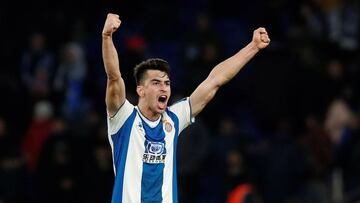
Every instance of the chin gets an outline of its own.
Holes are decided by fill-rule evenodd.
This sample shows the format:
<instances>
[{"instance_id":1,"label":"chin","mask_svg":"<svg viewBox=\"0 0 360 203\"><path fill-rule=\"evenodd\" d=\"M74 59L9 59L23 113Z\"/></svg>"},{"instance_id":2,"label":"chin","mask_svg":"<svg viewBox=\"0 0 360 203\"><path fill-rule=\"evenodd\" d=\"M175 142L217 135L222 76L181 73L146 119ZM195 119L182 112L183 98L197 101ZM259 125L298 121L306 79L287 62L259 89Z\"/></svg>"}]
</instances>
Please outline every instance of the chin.
<instances>
[{"instance_id":1,"label":"chin","mask_svg":"<svg viewBox=\"0 0 360 203\"><path fill-rule=\"evenodd\" d=\"M164 109L158 108L157 112L160 114L164 113L167 107L167 105Z\"/></svg>"},{"instance_id":2,"label":"chin","mask_svg":"<svg viewBox=\"0 0 360 203\"><path fill-rule=\"evenodd\" d=\"M161 114L163 114L165 112L166 108L164 109L158 109L158 113Z\"/></svg>"}]
</instances>

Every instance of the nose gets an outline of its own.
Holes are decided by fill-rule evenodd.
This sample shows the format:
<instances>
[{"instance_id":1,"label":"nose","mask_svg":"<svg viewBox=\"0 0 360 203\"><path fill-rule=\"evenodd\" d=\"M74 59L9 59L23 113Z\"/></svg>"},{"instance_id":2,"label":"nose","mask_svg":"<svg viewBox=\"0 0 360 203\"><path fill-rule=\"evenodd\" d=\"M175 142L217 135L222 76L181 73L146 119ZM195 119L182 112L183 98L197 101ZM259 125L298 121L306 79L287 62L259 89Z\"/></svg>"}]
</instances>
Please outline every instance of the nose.
<instances>
[{"instance_id":1,"label":"nose","mask_svg":"<svg viewBox=\"0 0 360 203\"><path fill-rule=\"evenodd\" d=\"M166 85L165 84L161 84L160 86L160 90L165 91L166 87Z\"/></svg>"},{"instance_id":2,"label":"nose","mask_svg":"<svg viewBox=\"0 0 360 203\"><path fill-rule=\"evenodd\" d=\"M160 88L161 91L166 91L167 89L167 85L165 83L161 83Z\"/></svg>"}]
</instances>

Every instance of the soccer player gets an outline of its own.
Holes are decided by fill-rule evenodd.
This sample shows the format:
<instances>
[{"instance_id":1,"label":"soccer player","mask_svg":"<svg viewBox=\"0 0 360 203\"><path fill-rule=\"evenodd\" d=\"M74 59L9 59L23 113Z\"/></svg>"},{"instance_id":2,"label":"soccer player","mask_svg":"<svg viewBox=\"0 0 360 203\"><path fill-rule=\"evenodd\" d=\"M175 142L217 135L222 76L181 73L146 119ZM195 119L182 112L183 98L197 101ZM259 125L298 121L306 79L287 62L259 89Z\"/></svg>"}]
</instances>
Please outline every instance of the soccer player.
<instances>
[{"instance_id":1,"label":"soccer player","mask_svg":"<svg viewBox=\"0 0 360 203\"><path fill-rule=\"evenodd\" d=\"M169 106L168 103L171 93L169 73L169 65L165 60L154 58L142 62L135 67L134 74L137 86L136 91L139 97L137 107L130 103L125 96L125 85L120 72L118 55L112 39L113 33L120 27L121 21L118 15L109 13L104 24L102 35L102 54L107 78L106 99L108 130L108 137L112 149L115 177L112 199L112 203L178 203L177 194L176 165L176 146L178 137L182 130L192 123L194 119L214 96L218 89L233 78L250 59L260 50L268 46L270 42L267 32L264 28L259 28L254 31L252 41L237 53L214 67L208 76L195 90L191 95Z\"/></svg>"}]
</instances>

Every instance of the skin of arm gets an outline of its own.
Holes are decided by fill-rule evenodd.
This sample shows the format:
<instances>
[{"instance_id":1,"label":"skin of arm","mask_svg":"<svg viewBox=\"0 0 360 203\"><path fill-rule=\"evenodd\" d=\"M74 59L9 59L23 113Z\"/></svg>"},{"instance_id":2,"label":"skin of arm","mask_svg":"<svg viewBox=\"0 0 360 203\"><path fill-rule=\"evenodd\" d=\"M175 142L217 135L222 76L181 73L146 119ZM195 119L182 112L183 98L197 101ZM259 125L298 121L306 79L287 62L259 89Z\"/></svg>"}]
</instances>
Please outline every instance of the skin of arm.
<instances>
[{"instance_id":1,"label":"skin of arm","mask_svg":"<svg viewBox=\"0 0 360 203\"><path fill-rule=\"evenodd\" d=\"M237 53L214 67L208 76L195 90L191 95L190 99L192 111L192 118L199 114L208 103L213 98L220 87L230 81L256 54L260 50L268 46L270 42L270 39L265 28L259 28L254 31L252 41L246 46L239 51Z\"/></svg>"},{"instance_id":2,"label":"skin of arm","mask_svg":"<svg viewBox=\"0 0 360 203\"><path fill-rule=\"evenodd\" d=\"M110 13L107 16L103 29L102 34L102 56L106 74L107 74L107 79L106 96L105 100L109 116L113 116L124 102L125 100L125 85L121 75L119 64L119 60L117 52L113 42L112 35L120 26L121 22L118 15Z\"/></svg>"}]
</instances>

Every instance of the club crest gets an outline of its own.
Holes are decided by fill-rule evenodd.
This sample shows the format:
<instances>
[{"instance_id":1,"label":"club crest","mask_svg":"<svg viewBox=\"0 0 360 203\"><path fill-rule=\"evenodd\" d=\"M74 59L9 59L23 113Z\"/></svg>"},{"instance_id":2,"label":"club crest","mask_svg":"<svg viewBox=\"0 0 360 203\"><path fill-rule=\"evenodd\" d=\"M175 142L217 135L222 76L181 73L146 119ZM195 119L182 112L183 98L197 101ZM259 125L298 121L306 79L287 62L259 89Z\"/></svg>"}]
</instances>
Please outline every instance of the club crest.
<instances>
[{"instance_id":1,"label":"club crest","mask_svg":"<svg viewBox=\"0 0 360 203\"><path fill-rule=\"evenodd\" d=\"M170 133L171 132L173 127L172 127L171 123L167 122L164 123L164 128L166 132Z\"/></svg>"}]
</instances>

